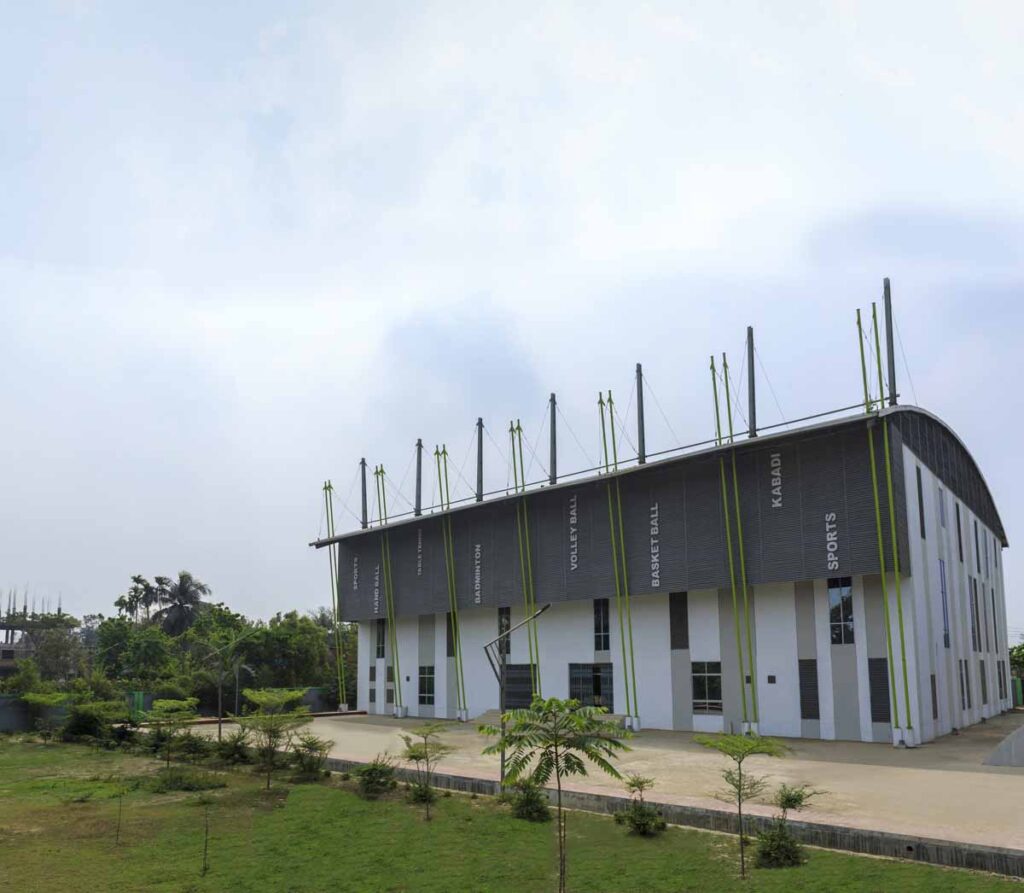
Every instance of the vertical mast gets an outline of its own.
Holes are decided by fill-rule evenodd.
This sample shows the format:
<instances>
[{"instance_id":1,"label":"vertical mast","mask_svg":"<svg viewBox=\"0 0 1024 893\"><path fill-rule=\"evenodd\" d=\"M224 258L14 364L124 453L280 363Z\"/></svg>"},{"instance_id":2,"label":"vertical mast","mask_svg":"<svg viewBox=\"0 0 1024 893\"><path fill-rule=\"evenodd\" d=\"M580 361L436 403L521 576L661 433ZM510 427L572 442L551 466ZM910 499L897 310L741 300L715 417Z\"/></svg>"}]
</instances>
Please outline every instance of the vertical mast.
<instances>
[{"instance_id":1,"label":"vertical mast","mask_svg":"<svg viewBox=\"0 0 1024 893\"><path fill-rule=\"evenodd\" d=\"M483 422L482 417L478 417L476 425L477 431L477 463L476 486L476 493L475 497L477 502L483 502Z\"/></svg>"},{"instance_id":2,"label":"vertical mast","mask_svg":"<svg viewBox=\"0 0 1024 893\"><path fill-rule=\"evenodd\" d=\"M887 276L883 281L884 303L888 376L888 401L890 406L895 406L897 402L896 379L894 343L894 331L891 301L890 281Z\"/></svg>"},{"instance_id":3,"label":"vertical mast","mask_svg":"<svg viewBox=\"0 0 1024 893\"><path fill-rule=\"evenodd\" d=\"M550 461L549 484L554 485L557 481L557 452L556 429L556 397L555 393L551 393L549 401L550 407Z\"/></svg>"},{"instance_id":4,"label":"vertical mast","mask_svg":"<svg viewBox=\"0 0 1024 893\"><path fill-rule=\"evenodd\" d=\"M416 471L415 494L414 515L418 517L422 515L422 462L423 448L422 439L417 439L416 446Z\"/></svg>"},{"instance_id":5,"label":"vertical mast","mask_svg":"<svg viewBox=\"0 0 1024 893\"><path fill-rule=\"evenodd\" d=\"M365 458L361 458L360 462L361 482L361 528L366 529L368 526L367 495L366 462Z\"/></svg>"},{"instance_id":6,"label":"vertical mast","mask_svg":"<svg viewBox=\"0 0 1024 893\"><path fill-rule=\"evenodd\" d=\"M748 432L749 438L757 437L756 404L754 338L753 327L747 326L747 357L748 379L748 415L749 421Z\"/></svg>"},{"instance_id":7,"label":"vertical mast","mask_svg":"<svg viewBox=\"0 0 1024 893\"><path fill-rule=\"evenodd\" d=\"M638 444L638 464L646 464L646 459L645 432L644 413L643 390L643 380L642 365L637 362L636 367L637 418Z\"/></svg>"}]
</instances>

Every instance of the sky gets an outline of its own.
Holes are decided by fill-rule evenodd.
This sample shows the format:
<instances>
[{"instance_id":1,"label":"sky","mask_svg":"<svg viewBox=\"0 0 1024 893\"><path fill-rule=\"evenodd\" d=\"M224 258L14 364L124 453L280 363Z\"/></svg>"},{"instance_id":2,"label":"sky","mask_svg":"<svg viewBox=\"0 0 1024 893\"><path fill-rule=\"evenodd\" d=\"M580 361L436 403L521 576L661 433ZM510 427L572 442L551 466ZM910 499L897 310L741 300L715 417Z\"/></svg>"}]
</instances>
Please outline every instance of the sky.
<instances>
[{"instance_id":1,"label":"sky","mask_svg":"<svg viewBox=\"0 0 1024 893\"><path fill-rule=\"evenodd\" d=\"M521 417L528 445L543 441L548 393L558 392L560 471L592 465L598 446L597 389L614 389L625 416L637 361L646 371L649 452L704 439L714 433L707 355L727 350L740 379L746 325L756 327L761 425L853 403L862 397L854 311L880 299L883 276L893 281L901 399L934 411L966 442L990 485L1012 546L1005 554L1011 632L1024 633L1023 561L1013 557L1024 530L1024 477L1018 473L1024 316L1024 12L1018 3L493 3L51 2L1 3L0 71L0 587L63 603L73 613L109 612L131 577L191 571L233 608L258 616L330 603L327 555L306 545L324 532L322 482L334 481L338 530L356 525L358 459L386 465L393 487L392 512L408 507L414 441L449 444L458 496L467 494L475 420L485 418L487 488L507 485L507 420ZM542 477L543 449L528 476Z\"/></svg>"}]
</instances>

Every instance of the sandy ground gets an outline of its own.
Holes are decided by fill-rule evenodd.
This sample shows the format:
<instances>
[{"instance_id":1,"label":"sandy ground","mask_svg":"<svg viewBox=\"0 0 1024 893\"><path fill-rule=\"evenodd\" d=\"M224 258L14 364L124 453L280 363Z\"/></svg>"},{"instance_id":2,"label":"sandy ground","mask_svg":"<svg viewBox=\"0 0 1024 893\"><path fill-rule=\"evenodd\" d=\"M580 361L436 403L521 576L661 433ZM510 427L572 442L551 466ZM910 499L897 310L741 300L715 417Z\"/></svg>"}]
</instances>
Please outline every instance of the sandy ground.
<instances>
[{"instance_id":1,"label":"sandy ground","mask_svg":"<svg viewBox=\"0 0 1024 893\"><path fill-rule=\"evenodd\" d=\"M801 817L807 820L1020 849L1024 847L1024 769L982 765L985 759L1007 735L1024 724L1024 711L1019 710L915 749L899 749L883 744L787 739L791 752L786 758L751 757L746 767L777 782L804 783L826 792ZM693 742L691 733L644 730L629 742L631 749L618 760L622 772L636 772L656 778L653 800L724 809L716 797L725 760ZM416 719L399 720L377 716L316 717L311 731L334 742L331 756L365 762L382 752L401 753L400 732L423 722ZM440 772L498 779L498 758L480 754L488 740L476 732L476 723L449 723L444 738L458 749L443 761ZM566 785L577 790L622 794L621 783L600 773ZM751 812L771 813L771 809L754 807ZM202 729L216 735L215 726Z\"/></svg>"}]
</instances>

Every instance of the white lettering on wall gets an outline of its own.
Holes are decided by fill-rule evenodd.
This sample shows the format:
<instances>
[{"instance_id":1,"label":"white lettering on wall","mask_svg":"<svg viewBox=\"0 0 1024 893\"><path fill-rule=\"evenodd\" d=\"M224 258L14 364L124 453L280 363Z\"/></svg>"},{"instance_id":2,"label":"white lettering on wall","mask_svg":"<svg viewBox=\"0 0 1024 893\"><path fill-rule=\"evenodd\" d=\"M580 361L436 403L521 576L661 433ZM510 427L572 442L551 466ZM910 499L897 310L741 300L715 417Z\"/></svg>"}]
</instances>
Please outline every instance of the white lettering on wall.
<instances>
[{"instance_id":1,"label":"white lettering on wall","mask_svg":"<svg viewBox=\"0 0 1024 893\"><path fill-rule=\"evenodd\" d=\"M828 571L839 571L840 565L838 551L839 547L838 534L838 530L836 520L837 517L835 512L826 512L825 517L826 545L827 565Z\"/></svg>"},{"instance_id":2,"label":"white lettering on wall","mask_svg":"<svg viewBox=\"0 0 1024 893\"><path fill-rule=\"evenodd\" d=\"M475 544L474 549L474 573L473 577L474 599L475 604L479 605L481 602L481 578L482 572L481 567L482 563L481 559L482 553L482 549L481 544Z\"/></svg>"},{"instance_id":3,"label":"white lettering on wall","mask_svg":"<svg viewBox=\"0 0 1024 893\"><path fill-rule=\"evenodd\" d=\"M357 592L359 588L359 562L358 555L354 555L352 562L352 581L353 591Z\"/></svg>"},{"instance_id":4,"label":"white lettering on wall","mask_svg":"<svg viewBox=\"0 0 1024 893\"><path fill-rule=\"evenodd\" d=\"M651 565L651 586L655 589L660 588L660 518L659 505L656 501L650 508L650 543Z\"/></svg>"},{"instance_id":5,"label":"white lettering on wall","mask_svg":"<svg viewBox=\"0 0 1024 893\"><path fill-rule=\"evenodd\" d=\"M782 508L782 462L780 453L771 453L770 458L771 507L774 509Z\"/></svg>"},{"instance_id":6,"label":"white lettering on wall","mask_svg":"<svg viewBox=\"0 0 1024 893\"><path fill-rule=\"evenodd\" d=\"M373 608L375 614L379 614L380 600L379 596L380 592L380 565L376 564L374 571L373 598Z\"/></svg>"},{"instance_id":7,"label":"white lettering on wall","mask_svg":"<svg viewBox=\"0 0 1024 893\"><path fill-rule=\"evenodd\" d=\"M574 495L569 498L569 568L572 573L578 569L578 496Z\"/></svg>"},{"instance_id":8,"label":"white lettering on wall","mask_svg":"<svg viewBox=\"0 0 1024 893\"><path fill-rule=\"evenodd\" d=\"M423 564L423 537L422 528L417 528L417 577L422 576Z\"/></svg>"}]
</instances>

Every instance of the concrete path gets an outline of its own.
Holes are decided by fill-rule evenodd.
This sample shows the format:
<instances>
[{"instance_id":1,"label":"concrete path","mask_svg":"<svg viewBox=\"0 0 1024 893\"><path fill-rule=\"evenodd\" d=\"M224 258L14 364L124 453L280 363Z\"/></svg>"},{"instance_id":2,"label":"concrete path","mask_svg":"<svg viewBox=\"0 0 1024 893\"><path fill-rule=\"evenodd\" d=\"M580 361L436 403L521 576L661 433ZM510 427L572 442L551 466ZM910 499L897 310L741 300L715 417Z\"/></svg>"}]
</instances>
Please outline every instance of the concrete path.
<instances>
[{"instance_id":1,"label":"concrete path","mask_svg":"<svg viewBox=\"0 0 1024 893\"><path fill-rule=\"evenodd\" d=\"M744 764L755 773L769 776L772 783L808 784L825 792L799 817L804 820L1020 849L1024 847L1024 769L984 764L1008 734L1024 729L1024 710L1019 710L915 749L898 749L882 744L787 739L792 752L782 760L756 756ZM694 743L691 733L643 731L629 742L632 749L619 759L620 771L641 773L656 778L652 800L723 809L715 794L721 787L720 772L726 760ZM311 731L334 742L331 757L367 762L380 752L400 753L403 746L398 733L424 721L373 716L315 718ZM440 765L440 772L498 779L498 758L480 754L488 740L477 733L475 724L447 723L446 740L458 749ZM575 790L622 794L621 783L602 775L593 775L567 785ZM754 806L750 811L771 814L769 806Z\"/></svg>"}]
</instances>

